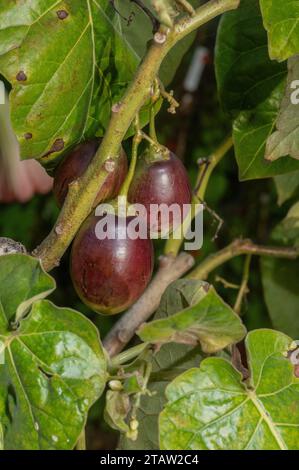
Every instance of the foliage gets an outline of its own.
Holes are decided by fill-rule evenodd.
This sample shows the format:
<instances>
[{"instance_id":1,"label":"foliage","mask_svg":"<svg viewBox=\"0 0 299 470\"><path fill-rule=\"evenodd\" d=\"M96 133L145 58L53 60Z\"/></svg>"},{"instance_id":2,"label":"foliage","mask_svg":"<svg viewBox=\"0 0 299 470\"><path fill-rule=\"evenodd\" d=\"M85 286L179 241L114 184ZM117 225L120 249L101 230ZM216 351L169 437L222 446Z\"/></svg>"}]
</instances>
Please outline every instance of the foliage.
<instances>
[{"instance_id":1,"label":"foliage","mask_svg":"<svg viewBox=\"0 0 299 470\"><path fill-rule=\"evenodd\" d=\"M174 0L127 0L5 1L0 6L0 76L9 92L11 124L20 145L20 159L36 158L51 174L77 143L96 137L105 138L87 170L72 186L60 213L51 195L36 197L26 205L0 205L0 234L25 243L28 253L42 243L43 250L25 254L0 252L0 449L53 450L80 448L87 428L87 448L115 445L115 436L119 436L119 450L155 449L186 450L298 450L299 394L299 291L299 160L299 106L292 99L299 71L299 9L296 1L272 0L225 0L207 2ZM192 254L196 268L188 277L170 275L184 240L154 240L157 277L124 317L127 323L95 314L75 294L68 271L69 252L56 258L55 279L44 270L46 253L59 245L62 254L72 240L72 222L82 223L89 213L92 199L115 163L114 156L120 143L126 150L132 164L120 194L126 195L135 173L136 160L148 144L165 157L166 153L157 138L184 160L196 197L209 205L205 215L205 237L203 247ZM119 288L122 296L133 280L108 277L107 299ZM157 279L167 271L173 281L157 297ZM142 319L129 333L135 333L134 342L127 347L126 328L131 326L132 316ZM3 164L0 144L0 202L3 175L10 179L7 163ZM119 345L118 354L109 356L111 335ZM225 222L216 240L214 219ZM200 66L205 69L199 85L198 57L205 54ZM215 46L215 62L207 56ZM243 251L235 251L241 236ZM209 154L209 165L201 162ZM88 280L82 275L84 289Z\"/></svg>"}]
</instances>

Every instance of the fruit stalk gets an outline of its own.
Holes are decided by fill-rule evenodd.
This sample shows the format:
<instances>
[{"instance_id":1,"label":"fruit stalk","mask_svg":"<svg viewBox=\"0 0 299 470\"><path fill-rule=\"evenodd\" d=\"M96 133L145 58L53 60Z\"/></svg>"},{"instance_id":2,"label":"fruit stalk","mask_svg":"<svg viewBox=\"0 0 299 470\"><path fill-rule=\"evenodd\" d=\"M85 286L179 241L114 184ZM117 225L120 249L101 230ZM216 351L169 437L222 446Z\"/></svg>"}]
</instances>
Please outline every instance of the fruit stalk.
<instances>
[{"instance_id":1,"label":"fruit stalk","mask_svg":"<svg viewBox=\"0 0 299 470\"><path fill-rule=\"evenodd\" d=\"M115 104L112 109L111 119L100 147L95 157L82 178L77 182L71 185L65 203L57 221L49 235L36 249L33 254L40 259L45 270L49 271L59 264L60 259L72 241L82 222L91 211L100 184L104 184L108 174L103 167L106 160L116 158L119 149L129 127L140 109L150 96L152 85L158 74L163 59L176 43L201 26L224 12L237 8L240 0L210 0L209 2L199 7L193 17L183 17L167 34L161 30L155 34L151 46L139 67L134 79L129 86L121 103Z\"/></svg>"}]
</instances>

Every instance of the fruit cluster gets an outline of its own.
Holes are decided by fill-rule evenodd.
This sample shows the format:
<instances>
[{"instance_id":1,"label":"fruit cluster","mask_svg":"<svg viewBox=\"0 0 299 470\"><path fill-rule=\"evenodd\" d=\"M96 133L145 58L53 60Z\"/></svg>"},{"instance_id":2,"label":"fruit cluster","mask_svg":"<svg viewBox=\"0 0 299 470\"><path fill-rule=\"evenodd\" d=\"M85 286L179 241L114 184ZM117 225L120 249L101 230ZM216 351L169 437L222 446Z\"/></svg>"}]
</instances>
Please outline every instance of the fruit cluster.
<instances>
[{"instance_id":1,"label":"fruit cluster","mask_svg":"<svg viewBox=\"0 0 299 470\"><path fill-rule=\"evenodd\" d=\"M154 264L154 255L153 244L149 234L146 238L139 238L133 239L127 236L120 236L136 216L132 215L128 216L123 221L123 215L106 214L99 217L91 214L82 225L74 240L71 256L71 273L73 284L77 293L83 302L95 311L104 314L116 314L125 310L139 298L147 286L151 278ZM192 195L186 171L181 161L173 153L148 150L139 157L132 182L127 195L128 204L142 204L146 210L146 216L150 225L150 204L180 205L190 204ZM69 185L84 173L95 155L100 143L97 139L80 145L65 158L57 170L54 181L54 192L57 202L61 207L67 194ZM106 181L101 187L95 200L95 206L106 200L113 200L119 193L125 181L127 173L127 156L122 148L117 159L114 162L113 169L107 173ZM96 235L96 226L100 219L105 216L108 227L109 237L100 240ZM157 231L164 230L160 224Z\"/></svg>"}]
</instances>

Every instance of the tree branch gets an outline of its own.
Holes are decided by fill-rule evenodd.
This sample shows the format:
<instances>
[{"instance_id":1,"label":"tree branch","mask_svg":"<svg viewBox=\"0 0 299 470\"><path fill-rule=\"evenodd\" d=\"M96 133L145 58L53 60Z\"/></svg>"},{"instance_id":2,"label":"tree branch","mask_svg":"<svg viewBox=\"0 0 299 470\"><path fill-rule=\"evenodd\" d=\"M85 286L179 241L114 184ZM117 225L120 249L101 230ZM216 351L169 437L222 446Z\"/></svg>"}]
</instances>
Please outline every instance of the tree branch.
<instances>
[{"instance_id":1,"label":"tree branch","mask_svg":"<svg viewBox=\"0 0 299 470\"><path fill-rule=\"evenodd\" d=\"M216 253L209 256L192 271L187 276L187 278L205 280L212 271L231 259L237 256L247 254L263 256L269 256L277 258L295 259L299 257L299 251L294 248L275 247L267 246L261 246L254 244L251 240L247 239L243 240L237 239L229 245Z\"/></svg>"},{"instance_id":2,"label":"tree branch","mask_svg":"<svg viewBox=\"0 0 299 470\"><path fill-rule=\"evenodd\" d=\"M99 190L99 186L104 184L108 174L105 168L105 162L110 159L116 159L121 144L133 120L150 95L152 85L158 74L161 63L172 47L179 41L202 25L226 11L237 8L240 0L211 0L197 9L193 17L188 16L179 21L172 30L167 33L162 29L156 33L150 47L122 101L112 107L112 115L106 132L97 154L82 177L71 185L64 206L52 231L33 254L41 260L44 268L48 271L58 264L61 257L67 249L83 221L91 211L95 197Z\"/></svg>"},{"instance_id":3,"label":"tree branch","mask_svg":"<svg viewBox=\"0 0 299 470\"><path fill-rule=\"evenodd\" d=\"M176 258L169 256L163 256L160 261L160 268L150 284L142 296L137 301L120 319L104 339L103 344L111 358L121 351L131 339L140 325L146 321L157 309L160 303L161 298L165 290L171 283L180 278L194 265L194 260L192 256L186 253L182 253Z\"/></svg>"}]
</instances>

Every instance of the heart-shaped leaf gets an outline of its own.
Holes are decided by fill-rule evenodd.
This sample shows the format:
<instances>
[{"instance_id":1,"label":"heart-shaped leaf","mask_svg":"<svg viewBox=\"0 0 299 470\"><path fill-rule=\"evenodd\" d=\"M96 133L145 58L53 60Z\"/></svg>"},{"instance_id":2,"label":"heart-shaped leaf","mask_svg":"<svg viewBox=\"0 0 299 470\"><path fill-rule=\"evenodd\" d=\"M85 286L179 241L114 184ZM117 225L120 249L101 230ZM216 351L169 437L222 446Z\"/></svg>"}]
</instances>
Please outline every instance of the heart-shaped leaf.
<instances>
[{"instance_id":1,"label":"heart-shaped leaf","mask_svg":"<svg viewBox=\"0 0 299 470\"><path fill-rule=\"evenodd\" d=\"M25 255L6 255L0 258L0 269L1 277L9 288L8 292L4 290L1 281L0 294L0 340L3 346L2 363L0 367L0 419L1 425L0 440L6 449L72 449L76 442L85 424L88 410L93 403L102 393L106 380L106 360L97 331L90 321L76 311L57 307L47 300L35 300L42 297L42 287L49 289L54 284L49 276L42 272L38 261ZM7 320L13 318L18 310L18 299L23 306L25 302L27 309L20 320L17 327L11 328ZM26 285L29 289L26 296Z\"/></svg>"},{"instance_id":2,"label":"heart-shaped leaf","mask_svg":"<svg viewBox=\"0 0 299 470\"><path fill-rule=\"evenodd\" d=\"M184 280L173 283L166 291L162 300L162 310L170 304L171 311L175 310L176 313L169 313L167 317L153 321L140 327L137 333L140 338L145 342L156 343L161 344L171 342L195 345L200 343L203 351L209 353L218 351L233 343L237 342L243 338L246 333L246 331L239 317L233 311L217 294L213 287L206 283L200 281Z\"/></svg>"},{"instance_id":3,"label":"heart-shaped leaf","mask_svg":"<svg viewBox=\"0 0 299 470\"><path fill-rule=\"evenodd\" d=\"M265 27L268 32L270 57L279 61L287 59L291 56L299 53L299 6L298 2L290 0L260 0L260 4Z\"/></svg>"},{"instance_id":4,"label":"heart-shaped leaf","mask_svg":"<svg viewBox=\"0 0 299 470\"><path fill-rule=\"evenodd\" d=\"M112 104L120 99L138 64L139 58L134 50L117 29L114 22L116 14L108 0L60 0L39 0L17 3L13 0L8 0L1 6L0 17L0 72L10 83L13 89L10 96L12 123L21 147L22 158L40 158L44 164L53 159L83 138L93 135L102 135L110 117Z\"/></svg>"},{"instance_id":5,"label":"heart-shaped leaf","mask_svg":"<svg viewBox=\"0 0 299 470\"><path fill-rule=\"evenodd\" d=\"M294 376L294 367L286 356L291 344L291 339L283 334L272 330L256 330L248 334L246 341L247 356L251 377L247 383L242 382L241 374L225 359L217 358L209 358L202 361L200 367L189 370L178 377L166 388L168 403L160 416L160 441L161 449L182 450L274 450L299 450L299 379Z\"/></svg>"}]
</instances>

